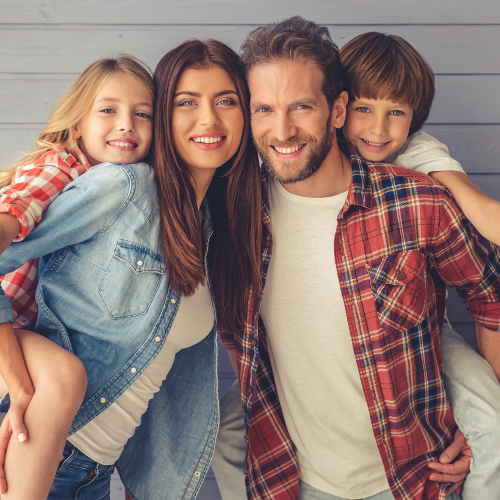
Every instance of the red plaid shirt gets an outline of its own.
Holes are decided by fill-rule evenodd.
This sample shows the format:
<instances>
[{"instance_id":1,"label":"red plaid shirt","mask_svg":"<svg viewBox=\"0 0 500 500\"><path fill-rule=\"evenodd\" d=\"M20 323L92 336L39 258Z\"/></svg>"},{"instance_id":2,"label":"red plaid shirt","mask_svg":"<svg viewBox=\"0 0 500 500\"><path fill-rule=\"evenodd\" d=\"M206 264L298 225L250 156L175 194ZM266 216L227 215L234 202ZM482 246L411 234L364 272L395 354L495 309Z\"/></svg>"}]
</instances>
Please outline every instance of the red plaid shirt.
<instances>
[{"instance_id":1,"label":"red plaid shirt","mask_svg":"<svg viewBox=\"0 0 500 500\"><path fill-rule=\"evenodd\" d=\"M20 241L26 237L41 219L43 213L52 202L68 184L85 172L91 167L84 155L79 149L75 150L73 155L63 148L58 148L48 151L31 164L21 166L17 169L10 185L0 190L0 213L9 213L17 216L22 229L13 241ZM24 264L20 269L1 277L1 285L7 296L11 298L14 314L14 328L23 328L35 322L37 314L37 307L35 301L35 283L38 264L38 259L33 259Z\"/></svg>"},{"instance_id":2,"label":"red plaid shirt","mask_svg":"<svg viewBox=\"0 0 500 500\"><path fill-rule=\"evenodd\" d=\"M426 465L437 458L452 440L456 427L444 389L440 337L444 304L445 284L456 287L474 320L495 331L500 331L500 255L497 248L481 237L455 205L446 189L425 175L390 165L367 162L350 149L353 175L346 202L339 215L335 239L335 259L353 347L376 441L393 495L398 500L444 499L445 489L428 480L431 471ZM237 349L240 387L247 429L247 491L250 500L298 500L298 481L300 474L293 444L287 431L280 406L271 366L264 327L259 314L262 297L250 300L245 331L234 335L221 332L221 338L227 347ZM262 278L264 286L272 251L271 223L267 192L267 180L264 176L262 185L263 195L262 218L263 225Z\"/></svg>"}]
</instances>

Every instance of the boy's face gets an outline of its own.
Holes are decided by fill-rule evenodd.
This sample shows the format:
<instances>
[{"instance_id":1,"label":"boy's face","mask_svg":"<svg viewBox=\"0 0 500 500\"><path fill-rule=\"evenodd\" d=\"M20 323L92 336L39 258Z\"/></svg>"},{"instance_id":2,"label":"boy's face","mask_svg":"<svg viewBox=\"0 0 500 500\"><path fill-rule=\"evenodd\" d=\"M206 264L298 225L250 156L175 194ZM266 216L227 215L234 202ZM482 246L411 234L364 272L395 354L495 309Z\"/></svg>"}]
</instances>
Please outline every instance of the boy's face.
<instances>
[{"instance_id":1,"label":"boy's face","mask_svg":"<svg viewBox=\"0 0 500 500\"><path fill-rule=\"evenodd\" d=\"M358 152L365 160L380 162L398 150L407 139L414 110L408 106L385 99L374 99L360 98L350 102L347 107L347 117L343 130L346 139Z\"/></svg>"}]
</instances>

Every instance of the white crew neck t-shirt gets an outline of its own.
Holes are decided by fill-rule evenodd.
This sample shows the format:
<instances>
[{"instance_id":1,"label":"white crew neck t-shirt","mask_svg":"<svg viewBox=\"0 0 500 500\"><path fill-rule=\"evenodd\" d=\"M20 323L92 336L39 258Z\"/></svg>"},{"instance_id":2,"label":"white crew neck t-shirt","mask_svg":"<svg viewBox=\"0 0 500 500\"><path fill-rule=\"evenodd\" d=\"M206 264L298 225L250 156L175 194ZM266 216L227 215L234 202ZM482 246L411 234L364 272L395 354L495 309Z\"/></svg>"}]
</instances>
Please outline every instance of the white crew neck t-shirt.
<instances>
[{"instance_id":1,"label":"white crew neck t-shirt","mask_svg":"<svg viewBox=\"0 0 500 500\"><path fill-rule=\"evenodd\" d=\"M347 192L329 198L305 198L288 193L277 181L269 180L269 196L273 241L272 257L268 271L261 310L261 315L266 329L272 367L287 428L296 448L302 480L317 489L343 498L356 499L374 495L389 488L384 469L374 436L354 354L334 258L334 239L338 215L347 197Z\"/></svg>"}]
</instances>

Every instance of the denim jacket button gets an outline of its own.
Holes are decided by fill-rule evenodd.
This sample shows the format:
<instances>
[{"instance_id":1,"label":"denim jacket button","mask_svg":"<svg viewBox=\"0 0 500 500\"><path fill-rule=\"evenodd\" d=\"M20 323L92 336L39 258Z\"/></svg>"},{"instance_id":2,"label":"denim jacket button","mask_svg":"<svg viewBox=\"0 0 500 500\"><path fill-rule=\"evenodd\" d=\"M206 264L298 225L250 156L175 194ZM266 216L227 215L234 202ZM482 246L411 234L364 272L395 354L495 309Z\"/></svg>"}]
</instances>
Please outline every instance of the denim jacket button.
<instances>
[{"instance_id":1,"label":"denim jacket button","mask_svg":"<svg viewBox=\"0 0 500 500\"><path fill-rule=\"evenodd\" d=\"M197 471L193 474L197 477L201 477L199 476L201 475L199 471Z\"/></svg>"},{"instance_id":2,"label":"denim jacket button","mask_svg":"<svg viewBox=\"0 0 500 500\"><path fill-rule=\"evenodd\" d=\"M144 261L139 260L138 262L137 260L137 265L140 267L142 267L144 263L142 262Z\"/></svg>"},{"instance_id":3,"label":"denim jacket button","mask_svg":"<svg viewBox=\"0 0 500 500\"><path fill-rule=\"evenodd\" d=\"M157 343L161 341L161 337L159 336L155 337L155 342L157 342Z\"/></svg>"},{"instance_id":4,"label":"denim jacket button","mask_svg":"<svg viewBox=\"0 0 500 500\"><path fill-rule=\"evenodd\" d=\"M137 371L138 370L134 367L133 368L132 366L131 371L134 375Z\"/></svg>"},{"instance_id":5,"label":"denim jacket button","mask_svg":"<svg viewBox=\"0 0 500 500\"><path fill-rule=\"evenodd\" d=\"M102 397L100 400L100 401L102 404L106 403L106 398Z\"/></svg>"},{"instance_id":6,"label":"denim jacket button","mask_svg":"<svg viewBox=\"0 0 500 500\"><path fill-rule=\"evenodd\" d=\"M176 303L176 299L174 298L172 298L171 301L172 304L175 304Z\"/></svg>"}]
</instances>

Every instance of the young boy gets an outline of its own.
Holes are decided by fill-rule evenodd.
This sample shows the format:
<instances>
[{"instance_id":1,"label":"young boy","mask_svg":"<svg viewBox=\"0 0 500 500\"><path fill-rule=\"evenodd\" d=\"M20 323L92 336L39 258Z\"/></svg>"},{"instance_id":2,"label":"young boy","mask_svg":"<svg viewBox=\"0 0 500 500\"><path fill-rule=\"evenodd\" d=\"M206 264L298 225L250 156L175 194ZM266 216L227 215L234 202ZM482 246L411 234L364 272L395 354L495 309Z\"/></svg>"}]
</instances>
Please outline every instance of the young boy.
<instances>
[{"instance_id":1,"label":"young boy","mask_svg":"<svg viewBox=\"0 0 500 500\"><path fill-rule=\"evenodd\" d=\"M358 36L346 44L340 51L341 60L347 74L349 99L346 122L343 129L345 138L365 159L375 162L386 162L428 174L447 187L466 216L480 233L495 244L500 244L500 233L496 230L500 223L500 204L481 191L465 174L460 164L450 157L447 147L428 134L420 130L428 116L434 96L434 75L429 65L409 43L397 36L371 32ZM446 318L441 337L446 389L458 425L466 437L473 452L471 471L464 485L463 500L498 500L500 488L500 389L500 338L494 333L476 338L477 349L484 359L471 349L452 328Z\"/></svg>"}]
</instances>

